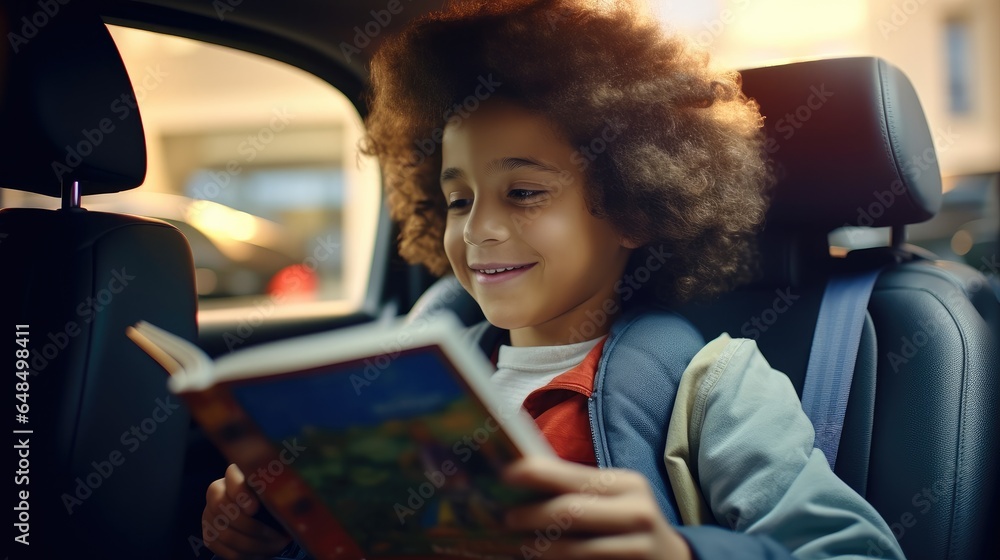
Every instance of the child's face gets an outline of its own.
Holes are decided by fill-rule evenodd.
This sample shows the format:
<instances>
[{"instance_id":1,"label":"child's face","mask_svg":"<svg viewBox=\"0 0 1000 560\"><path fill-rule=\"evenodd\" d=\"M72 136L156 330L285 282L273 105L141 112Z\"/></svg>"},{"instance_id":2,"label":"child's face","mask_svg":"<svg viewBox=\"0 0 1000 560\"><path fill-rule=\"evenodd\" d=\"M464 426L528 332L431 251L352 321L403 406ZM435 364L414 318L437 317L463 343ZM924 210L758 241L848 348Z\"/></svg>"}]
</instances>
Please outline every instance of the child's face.
<instances>
[{"instance_id":1,"label":"child's face","mask_svg":"<svg viewBox=\"0 0 1000 560\"><path fill-rule=\"evenodd\" d=\"M563 344L607 333L611 321L603 309L618 309L614 286L621 277L633 245L624 241L609 223L589 213L584 194L584 172L575 162L584 161L550 121L507 100L491 99L464 119L446 125L442 143L442 190L449 206L444 239L446 254L459 281L478 302L490 323L511 331L511 343L518 346ZM483 271L503 267L518 267L506 272Z\"/></svg>"}]
</instances>

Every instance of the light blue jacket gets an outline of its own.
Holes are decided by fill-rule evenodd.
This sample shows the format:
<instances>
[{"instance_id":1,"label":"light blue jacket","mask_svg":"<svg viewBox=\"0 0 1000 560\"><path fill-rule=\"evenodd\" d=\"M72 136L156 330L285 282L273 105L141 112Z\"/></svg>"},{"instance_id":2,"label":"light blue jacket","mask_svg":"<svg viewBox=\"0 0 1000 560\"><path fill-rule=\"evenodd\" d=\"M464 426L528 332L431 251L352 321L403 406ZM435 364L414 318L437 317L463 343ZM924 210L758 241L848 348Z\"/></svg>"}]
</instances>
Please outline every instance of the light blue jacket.
<instances>
[{"instance_id":1,"label":"light blue jacket","mask_svg":"<svg viewBox=\"0 0 1000 560\"><path fill-rule=\"evenodd\" d=\"M866 557L904 558L890 529L875 509L833 473L821 451L813 447L813 427L802 409L794 389L787 376L771 368L752 340L731 338L698 387L689 430L700 488L717 522L747 535L766 535L785 546L798 558Z\"/></svg>"},{"instance_id":2,"label":"light blue jacket","mask_svg":"<svg viewBox=\"0 0 1000 560\"><path fill-rule=\"evenodd\" d=\"M640 308L625 313L612 324L596 373L594 394L589 401L590 420L598 466L630 468L645 474L667 519L677 527L698 558L838 558L855 557L904 558L887 524L873 507L834 474L821 452L813 447L814 430L788 377L771 367L751 339L731 339L698 388L694 418L689 419L693 457L701 492L719 526L682 527L663 461L666 436L677 388L690 359L705 345L702 337L687 320L667 310ZM468 334L491 350L502 332L483 323L470 328Z\"/></svg>"}]
</instances>

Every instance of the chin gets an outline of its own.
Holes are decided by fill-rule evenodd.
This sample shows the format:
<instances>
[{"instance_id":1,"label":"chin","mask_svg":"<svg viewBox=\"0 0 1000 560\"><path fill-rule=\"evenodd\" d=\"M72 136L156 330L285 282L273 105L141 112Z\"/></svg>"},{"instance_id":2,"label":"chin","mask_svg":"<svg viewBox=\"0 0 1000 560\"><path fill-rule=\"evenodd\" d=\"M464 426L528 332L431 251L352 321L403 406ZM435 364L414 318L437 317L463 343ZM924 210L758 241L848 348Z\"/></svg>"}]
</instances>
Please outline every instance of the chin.
<instances>
[{"instance_id":1,"label":"chin","mask_svg":"<svg viewBox=\"0 0 1000 560\"><path fill-rule=\"evenodd\" d=\"M527 326L527 322L522 318L513 313L507 312L501 309L483 309L484 315L487 321L494 326L507 330L511 330L521 328Z\"/></svg>"}]
</instances>

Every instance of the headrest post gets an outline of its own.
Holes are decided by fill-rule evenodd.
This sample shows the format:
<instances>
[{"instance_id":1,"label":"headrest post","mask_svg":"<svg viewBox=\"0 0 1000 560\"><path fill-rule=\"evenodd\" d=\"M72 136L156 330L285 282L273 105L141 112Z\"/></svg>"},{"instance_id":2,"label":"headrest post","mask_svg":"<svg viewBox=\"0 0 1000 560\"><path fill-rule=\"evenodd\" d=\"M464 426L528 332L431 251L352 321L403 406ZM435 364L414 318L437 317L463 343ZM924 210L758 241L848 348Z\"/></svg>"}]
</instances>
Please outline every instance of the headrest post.
<instances>
[{"instance_id":1,"label":"headrest post","mask_svg":"<svg viewBox=\"0 0 1000 560\"><path fill-rule=\"evenodd\" d=\"M905 225L895 225L891 229L890 240L891 248L901 251L906 241Z\"/></svg>"},{"instance_id":2,"label":"headrest post","mask_svg":"<svg viewBox=\"0 0 1000 560\"><path fill-rule=\"evenodd\" d=\"M79 181L73 181L69 184L64 183L62 186L62 209L67 210L80 208L81 204L81 189Z\"/></svg>"}]
</instances>

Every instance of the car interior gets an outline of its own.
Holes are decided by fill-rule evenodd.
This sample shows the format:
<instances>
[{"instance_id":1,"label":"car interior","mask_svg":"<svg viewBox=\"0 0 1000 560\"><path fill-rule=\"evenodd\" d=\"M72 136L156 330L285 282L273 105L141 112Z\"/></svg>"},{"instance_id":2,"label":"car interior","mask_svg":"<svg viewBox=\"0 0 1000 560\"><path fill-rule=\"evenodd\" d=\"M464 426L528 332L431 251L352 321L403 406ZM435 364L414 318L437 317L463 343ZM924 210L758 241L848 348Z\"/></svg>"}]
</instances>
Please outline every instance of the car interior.
<instances>
[{"instance_id":1,"label":"car interior","mask_svg":"<svg viewBox=\"0 0 1000 560\"><path fill-rule=\"evenodd\" d=\"M88 3L3 1L0 28L19 34L0 62L0 188L0 252L3 317L8 327L30 325L32 352L28 419L14 430L31 428L31 553L40 558L122 554L142 558L211 558L200 540L205 487L223 474L227 464L166 388L164 371L124 336L126 327L144 319L197 343L211 355L292 336L450 310L468 325L483 320L479 309L450 276L438 279L399 258L387 210L373 205L371 239L365 246L365 278L354 306L246 307L220 310L200 299L202 274L179 222L121 212L88 210L89 203L147 188L147 146L138 79L130 74L110 26L154 32L240 50L300 69L342 93L363 119L367 61L380 37L443 1L382 2L115 0ZM1000 304L996 270L944 259L907 241L907 228L936 216L942 209L942 176L935 159L925 167L906 164L936 149L918 94L904 72L883 58L861 56L788 63L742 70L744 92L761 104L776 180L765 230L759 235L758 279L714 301L687 304L678 309L708 340L723 332L755 339L770 364L787 374L801 396L825 288L832 279L862 271L879 271L864 314L835 472L881 513L909 558L979 558L1000 552L995 536L1000 528ZM859 210L870 216L864 228L888 228L892 235L884 245L839 251L830 244L830 232L858 222ZM802 92L837 92L789 137L777 126L804 103ZM20 206L9 199L16 192L50 200L49 208ZM998 232L990 229L995 254ZM879 557L879 542L868 553Z\"/></svg>"}]
</instances>

